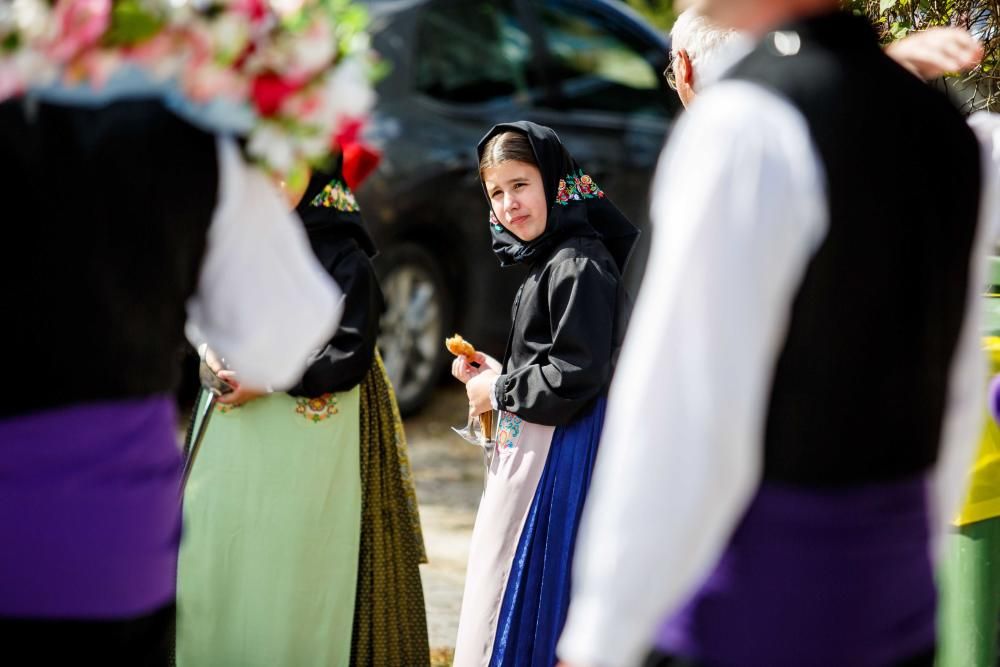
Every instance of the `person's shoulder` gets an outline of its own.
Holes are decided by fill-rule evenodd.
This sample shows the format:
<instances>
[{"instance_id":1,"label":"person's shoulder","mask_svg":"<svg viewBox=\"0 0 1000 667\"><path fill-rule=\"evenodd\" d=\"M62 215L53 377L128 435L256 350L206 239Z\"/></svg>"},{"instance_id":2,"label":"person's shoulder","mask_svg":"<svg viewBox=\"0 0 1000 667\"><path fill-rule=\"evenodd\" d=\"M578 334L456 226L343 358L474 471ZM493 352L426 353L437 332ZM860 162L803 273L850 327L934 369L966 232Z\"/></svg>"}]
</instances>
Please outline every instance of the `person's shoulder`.
<instances>
[{"instance_id":1,"label":"person's shoulder","mask_svg":"<svg viewBox=\"0 0 1000 667\"><path fill-rule=\"evenodd\" d=\"M590 236L577 236L568 239L557 248L546 263L545 272L557 279L569 279L576 278L586 273L596 274L612 281L618 281L620 277L617 267L610 253L599 238Z\"/></svg>"}]
</instances>

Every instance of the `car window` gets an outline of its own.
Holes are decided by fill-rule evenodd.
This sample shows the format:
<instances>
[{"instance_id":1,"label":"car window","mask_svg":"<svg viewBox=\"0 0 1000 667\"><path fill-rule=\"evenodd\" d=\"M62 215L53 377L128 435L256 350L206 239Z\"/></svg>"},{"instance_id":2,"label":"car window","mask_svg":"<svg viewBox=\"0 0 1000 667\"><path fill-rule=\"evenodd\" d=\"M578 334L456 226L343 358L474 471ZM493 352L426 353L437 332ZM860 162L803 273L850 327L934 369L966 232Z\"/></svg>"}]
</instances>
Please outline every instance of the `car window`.
<instances>
[{"instance_id":1,"label":"car window","mask_svg":"<svg viewBox=\"0 0 1000 667\"><path fill-rule=\"evenodd\" d=\"M510 1L439 0L429 4L421 15L415 52L417 90L441 101L463 104L480 103L507 97L528 95L531 82L528 70L531 54L530 38L519 21Z\"/></svg>"},{"instance_id":2,"label":"car window","mask_svg":"<svg viewBox=\"0 0 1000 667\"><path fill-rule=\"evenodd\" d=\"M559 83L564 101L575 108L625 113L649 113L659 116L668 116L667 92L660 81L661 75L648 60L644 51L649 49L649 45L638 44L607 24L607 18L577 3L569 3L562 0L533 0L532 4L543 27L550 56L548 69L550 78Z\"/></svg>"}]
</instances>

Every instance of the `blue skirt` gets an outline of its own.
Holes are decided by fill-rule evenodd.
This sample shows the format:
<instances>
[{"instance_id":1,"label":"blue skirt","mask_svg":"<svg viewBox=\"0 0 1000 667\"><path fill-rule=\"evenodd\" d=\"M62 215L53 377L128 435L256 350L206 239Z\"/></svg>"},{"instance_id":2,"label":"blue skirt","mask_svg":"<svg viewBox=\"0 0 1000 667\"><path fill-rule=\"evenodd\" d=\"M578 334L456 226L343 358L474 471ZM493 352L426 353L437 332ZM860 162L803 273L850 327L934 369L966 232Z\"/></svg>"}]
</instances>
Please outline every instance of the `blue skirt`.
<instances>
[{"instance_id":1,"label":"blue skirt","mask_svg":"<svg viewBox=\"0 0 1000 667\"><path fill-rule=\"evenodd\" d=\"M521 666L550 667L556 663L556 644L564 626L569 604L573 554L577 532L596 456L605 415L606 397L600 397L580 418L555 430L543 472L522 530L505 591L497 626L497 632L490 663L490 667L510 667Z\"/></svg>"}]
</instances>

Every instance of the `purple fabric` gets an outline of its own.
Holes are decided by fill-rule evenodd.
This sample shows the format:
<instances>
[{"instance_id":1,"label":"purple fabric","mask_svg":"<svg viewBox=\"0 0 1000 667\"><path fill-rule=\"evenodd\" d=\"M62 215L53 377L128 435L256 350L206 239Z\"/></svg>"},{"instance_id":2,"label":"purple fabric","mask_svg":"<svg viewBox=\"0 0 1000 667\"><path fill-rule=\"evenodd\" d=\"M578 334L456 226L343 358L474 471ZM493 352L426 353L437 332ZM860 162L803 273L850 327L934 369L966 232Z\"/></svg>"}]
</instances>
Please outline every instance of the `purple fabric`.
<instances>
[{"instance_id":1,"label":"purple fabric","mask_svg":"<svg viewBox=\"0 0 1000 667\"><path fill-rule=\"evenodd\" d=\"M935 639L936 594L929 555L925 481L921 479L847 490L806 490L763 484L717 565L690 602L660 628L656 647L665 652L715 666L822 667L881 667L931 647Z\"/></svg>"},{"instance_id":2,"label":"purple fabric","mask_svg":"<svg viewBox=\"0 0 1000 667\"><path fill-rule=\"evenodd\" d=\"M1000 374L993 377L990 383L989 390L989 404L991 415L996 423L1000 424Z\"/></svg>"},{"instance_id":3,"label":"purple fabric","mask_svg":"<svg viewBox=\"0 0 1000 667\"><path fill-rule=\"evenodd\" d=\"M156 398L78 405L0 421L0 524L3 536L0 552L0 617L110 619L145 614L173 600L180 527L178 494L182 460L176 436L175 406L170 398Z\"/></svg>"}]
</instances>

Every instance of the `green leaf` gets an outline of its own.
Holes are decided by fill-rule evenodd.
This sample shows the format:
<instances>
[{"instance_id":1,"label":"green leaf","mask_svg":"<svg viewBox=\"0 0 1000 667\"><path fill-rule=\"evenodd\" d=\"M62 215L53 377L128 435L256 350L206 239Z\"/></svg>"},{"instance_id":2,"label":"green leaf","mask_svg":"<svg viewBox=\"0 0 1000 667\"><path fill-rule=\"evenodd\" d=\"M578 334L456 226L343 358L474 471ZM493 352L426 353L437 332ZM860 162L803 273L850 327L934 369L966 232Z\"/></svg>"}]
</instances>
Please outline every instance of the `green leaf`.
<instances>
[{"instance_id":1,"label":"green leaf","mask_svg":"<svg viewBox=\"0 0 1000 667\"><path fill-rule=\"evenodd\" d=\"M157 34L163 25L160 17L148 11L139 0L121 0L113 5L110 27L104 36L103 41L106 45L131 45L139 43Z\"/></svg>"},{"instance_id":2,"label":"green leaf","mask_svg":"<svg viewBox=\"0 0 1000 667\"><path fill-rule=\"evenodd\" d=\"M11 33L4 38L0 44L0 49L7 51L16 51L20 44L20 37L18 33Z\"/></svg>"},{"instance_id":3,"label":"green leaf","mask_svg":"<svg viewBox=\"0 0 1000 667\"><path fill-rule=\"evenodd\" d=\"M879 14L884 13L895 6L897 4L897 0L879 0Z\"/></svg>"}]
</instances>

